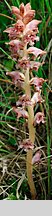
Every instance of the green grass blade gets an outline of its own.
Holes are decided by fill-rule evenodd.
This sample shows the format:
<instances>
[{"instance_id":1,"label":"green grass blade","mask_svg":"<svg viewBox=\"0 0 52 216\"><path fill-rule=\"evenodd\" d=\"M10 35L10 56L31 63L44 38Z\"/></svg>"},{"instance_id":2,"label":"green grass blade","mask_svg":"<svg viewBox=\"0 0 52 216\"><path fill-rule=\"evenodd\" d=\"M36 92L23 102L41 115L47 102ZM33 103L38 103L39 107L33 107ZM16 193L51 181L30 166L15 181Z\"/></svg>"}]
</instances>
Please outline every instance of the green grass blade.
<instances>
[{"instance_id":1,"label":"green grass blade","mask_svg":"<svg viewBox=\"0 0 52 216\"><path fill-rule=\"evenodd\" d=\"M6 0L4 0L4 1L11 12L11 10L12 10L9 4Z\"/></svg>"},{"instance_id":2,"label":"green grass blade","mask_svg":"<svg viewBox=\"0 0 52 216\"><path fill-rule=\"evenodd\" d=\"M49 122L48 116L49 110L48 99L48 95L47 90L45 95L46 97L46 124L47 138L47 149L48 163L48 197L50 200L50 193L51 179L51 166L50 163L51 165L50 154L50 140L49 127L48 128Z\"/></svg>"},{"instance_id":3,"label":"green grass blade","mask_svg":"<svg viewBox=\"0 0 52 216\"><path fill-rule=\"evenodd\" d=\"M12 0L12 5L19 7L20 5L20 1L18 0Z\"/></svg>"},{"instance_id":4,"label":"green grass blade","mask_svg":"<svg viewBox=\"0 0 52 216\"><path fill-rule=\"evenodd\" d=\"M51 8L48 0L45 0L46 6L48 10L49 14L50 16L51 14Z\"/></svg>"},{"instance_id":5,"label":"green grass blade","mask_svg":"<svg viewBox=\"0 0 52 216\"><path fill-rule=\"evenodd\" d=\"M11 58L13 62L16 63L11 57L12 56L8 55L9 54L0 47L0 49L10 60Z\"/></svg>"}]
</instances>

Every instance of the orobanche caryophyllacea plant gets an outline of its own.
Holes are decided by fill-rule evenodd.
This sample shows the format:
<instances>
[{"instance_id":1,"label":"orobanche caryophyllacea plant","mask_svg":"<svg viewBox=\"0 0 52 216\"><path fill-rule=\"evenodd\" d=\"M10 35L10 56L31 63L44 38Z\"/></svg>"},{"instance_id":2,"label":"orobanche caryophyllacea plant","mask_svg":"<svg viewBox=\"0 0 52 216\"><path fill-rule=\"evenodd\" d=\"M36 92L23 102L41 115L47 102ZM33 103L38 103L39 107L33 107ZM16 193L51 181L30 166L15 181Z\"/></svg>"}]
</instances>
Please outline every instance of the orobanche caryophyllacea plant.
<instances>
[{"instance_id":1,"label":"orobanche caryophyllacea plant","mask_svg":"<svg viewBox=\"0 0 52 216\"><path fill-rule=\"evenodd\" d=\"M32 166L33 162L32 160L34 144L35 144L35 130L36 124L40 124L40 122L44 123L45 119L43 110L36 113L34 117L34 109L38 102L39 104L43 103L43 100L41 94L41 89L44 82L44 79L37 76L37 72L42 62L40 62L40 57L46 53L46 52L42 50L35 47L34 44L35 42L39 40L39 37L37 36L38 30L38 24L42 22L41 21L34 19L35 11L31 9L31 7L30 3L27 3L24 7L24 4L22 3L19 8L12 6L12 15L13 13L16 17L16 21L14 25L13 23L13 26L6 29L5 32L9 34L9 38L10 42L8 43L10 47L11 55L12 58L15 62L16 60L16 70L11 72L7 72L7 75L11 76L13 82L15 86L18 86L23 89L24 94L22 95L16 103L16 107L13 107L13 111L15 112L18 119L21 117L25 118L28 125L29 134L29 138L24 140L20 143L20 147L27 151L26 165L27 169L27 176L28 182L30 189L32 199L35 199L36 197L36 189L33 181L32 172ZM34 157L35 162L40 156L39 153L35 153L37 154L35 158ZM36 74L36 76L33 75L33 70L35 70ZM33 90L34 88L34 92L33 94Z\"/></svg>"}]
</instances>

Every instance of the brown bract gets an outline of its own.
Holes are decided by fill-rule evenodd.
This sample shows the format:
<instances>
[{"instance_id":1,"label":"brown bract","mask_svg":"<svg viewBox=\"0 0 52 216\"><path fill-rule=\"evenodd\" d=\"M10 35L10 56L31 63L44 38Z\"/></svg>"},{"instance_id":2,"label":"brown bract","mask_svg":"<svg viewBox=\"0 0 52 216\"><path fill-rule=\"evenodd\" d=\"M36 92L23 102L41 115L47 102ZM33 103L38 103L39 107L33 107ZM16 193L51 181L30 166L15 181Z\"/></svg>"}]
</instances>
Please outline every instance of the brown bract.
<instances>
[{"instance_id":1,"label":"brown bract","mask_svg":"<svg viewBox=\"0 0 52 216\"><path fill-rule=\"evenodd\" d=\"M27 11L23 18L23 21L25 25L29 23L32 19L35 13L34 14L34 10L31 10Z\"/></svg>"}]
</instances>

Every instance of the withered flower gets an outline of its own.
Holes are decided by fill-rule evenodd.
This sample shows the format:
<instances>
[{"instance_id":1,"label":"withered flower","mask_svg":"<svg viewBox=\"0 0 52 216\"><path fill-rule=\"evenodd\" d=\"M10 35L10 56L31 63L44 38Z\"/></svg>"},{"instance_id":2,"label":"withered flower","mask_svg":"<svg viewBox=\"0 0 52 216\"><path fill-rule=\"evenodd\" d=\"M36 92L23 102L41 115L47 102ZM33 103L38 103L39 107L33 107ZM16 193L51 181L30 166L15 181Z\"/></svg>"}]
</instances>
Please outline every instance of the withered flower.
<instances>
[{"instance_id":1,"label":"withered flower","mask_svg":"<svg viewBox=\"0 0 52 216\"><path fill-rule=\"evenodd\" d=\"M29 140L31 139L27 139L23 140L23 141L18 144L20 144L20 148L22 148L26 151L28 151L28 149L32 149L32 151L34 147L31 141Z\"/></svg>"}]
</instances>

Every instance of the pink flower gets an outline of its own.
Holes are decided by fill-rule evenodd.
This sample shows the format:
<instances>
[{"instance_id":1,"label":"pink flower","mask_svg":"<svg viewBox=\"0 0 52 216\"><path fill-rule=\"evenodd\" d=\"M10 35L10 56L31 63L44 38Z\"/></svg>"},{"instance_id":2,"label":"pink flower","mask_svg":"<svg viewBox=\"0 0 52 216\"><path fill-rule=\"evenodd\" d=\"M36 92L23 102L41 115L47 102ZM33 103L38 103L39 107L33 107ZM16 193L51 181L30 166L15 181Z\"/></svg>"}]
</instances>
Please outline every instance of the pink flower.
<instances>
[{"instance_id":1,"label":"pink flower","mask_svg":"<svg viewBox=\"0 0 52 216\"><path fill-rule=\"evenodd\" d=\"M30 62L28 58L26 57L24 57L19 60L18 61L18 66L19 68L23 68L25 70L28 68L30 68Z\"/></svg>"},{"instance_id":2,"label":"pink flower","mask_svg":"<svg viewBox=\"0 0 52 216\"><path fill-rule=\"evenodd\" d=\"M37 151L33 157L32 160L32 164L37 163L41 162L40 161L41 153L40 151Z\"/></svg>"},{"instance_id":3,"label":"pink flower","mask_svg":"<svg viewBox=\"0 0 52 216\"><path fill-rule=\"evenodd\" d=\"M44 82L44 79L43 78L35 77L31 79L30 82L31 86L33 84L35 87L38 92L42 86Z\"/></svg>"},{"instance_id":4,"label":"pink flower","mask_svg":"<svg viewBox=\"0 0 52 216\"><path fill-rule=\"evenodd\" d=\"M15 46L16 46L18 50L19 48L22 49L23 49L23 45L21 41L17 39L13 40L12 40L9 42L5 44L9 44L9 45L14 47Z\"/></svg>"},{"instance_id":5,"label":"pink flower","mask_svg":"<svg viewBox=\"0 0 52 216\"><path fill-rule=\"evenodd\" d=\"M19 10L17 7L13 6L12 7L12 13L16 15L16 18L22 20L25 25L30 21L31 21L34 15L35 11L33 10L31 10L31 8L30 3L27 3L25 7L23 2L22 4L20 4Z\"/></svg>"},{"instance_id":6,"label":"pink flower","mask_svg":"<svg viewBox=\"0 0 52 216\"><path fill-rule=\"evenodd\" d=\"M17 117L18 120L21 116L22 117L28 119L28 113L25 109L24 111L24 108L17 107L19 108L13 107L13 111L16 113Z\"/></svg>"},{"instance_id":7,"label":"pink flower","mask_svg":"<svg viewBox=\"0 0 52 216\"><path fill-rule=\"evenodd\" d=\"M39 102L40 103L44 102L43 101L41 96L40 93L41 92L35 92L32 98L31 99L32 104L34 105Z\"/></svg>"},{"instance_id":8,"label":"pink flower","mask_svg":"<svg viewBox=\"0 0 52 216\"><path fill-rule=\"evenodd\" d=\"M15 85L19 82L22 83L20 82L24 81L25 78L23 74L18 71L11 71L13 72L8 72L5 74L11 76L12 80Z\"/></svg>"},{"instance_id":9,"label":"pink flower","mask_svg":"<svg viewBox=\"0 0 52 216\"><path fill-rule=\"evenodd\" d=\"M41 122L44 123L45 123L44 117L45 119L44 114L43 112L39 112L37 113L36 114L34 120L35 125L36 124L40 124Z\"/></svg>"},{"instance_id":10,"label":"pink flower","mask_svg":"<svg viewBox=\"0 0 52 216\"><path fill-rule=\"evenodd\" d=\"M20 148L24 148L25 151L29 150L27 149L32 149L33 151L34 146L30 140L31 139L27 139L23 140L23 141L18 144L20 144Z\"/></svg>"},{"instance_id":11,"label":"pink flower","mask_svg":"<svg viewBox=\"0 0 52 216\"><path fill-rule=\"evenodd\" d=\"M24 35L25 35L30 31L35 31L35 30L37 27L39 23L42 23L40 22L42 21L38 20L35 19L31 21L27 24L25 29L24 30Z\"/></svg>"},{"instance_id":12,"label":"pink flower","mask_svg":"<svg viewBox=\"0 0 52 216\"><path fill-rule=\"evenodd\" d=\"M9 34L9 39L11 40L16 39L18 34L16 29L14 28L16 27L10 27L5 30L3 31Z\"/></svg>"},{"instance_id":13,"label":"pink flower","mask_svg":"<svg viewBox=\"0 0 52 216\"><path fill-rule=\"evenodd\" d=\"M24 25L23 21L19 19L14 25L16 30L17 30L17 32L21 34L21 32L23 32L25 26Z\"/></svg>"},{"instance_id":14,"label":"pink flower","mask_svg":"<svg viewBox=\"0 0 52 216\"><path fill-rule=\"evenodd\" d=\"M34 61L31 61L31 69L35 70L37 72L39 68L42 64L42 63Z\"/></svg>"},{"instance_id":15,"label":"pink flower","mask_svg":"<svg viewBox=\"0 0 52 216\"><path fill-rule=\"evenodd\" d=\"M22 42L20 40L16 39L15 40L11 40L9 43L5 43L9 45L10 45L11 57L12 55L13 59L17 59L17 58L20 54L20 50L23 50L24 46Z\"/></svg>"},{"instance_id":16,"label":"pink flower","mask_svg":"<svg viewBox=\"0 0 52 216\"><path fill-rule=\"evenodd\" d=\"M41 56L47 53L45 52L47 51L44 51L35 47L31 47L27 49L27 53L30 54L31 54L35 55L36 59L39 55Z\"/></svg>"},{"instance_id":17,"label":"pink flower","mask_svg":"<svg viewBox=\"0 0 52 216\"><path fill-rule=\"evenodd\" d=\"M35 32L31 31L28 32L23 38L24 43L31 44L29 45L34 45L34 41L39 41L39 37L37 36L36 35L38 30L37 29L36 27Z\"/></svg>"},{"instance_id":18,"label":"pink flower","mask_svg":"<svg viewBox=\"0 0 52 216\"><path fill-rule=\"evenodd\" d=\"M19 96L19 100L16 102L16 106L21 106L26 107L24 106L32 105L32 103L28 96L28 95L25 94L23 95L20 97Z\"/></svg>"},{"instance_id":19,"label":"pink flower","mask_svg":"<svg viewBox=\"0 0 52 216\"><path fill-rule=\"evenodd\" d=\"M23 18L23 21L25 25L31 21L35 13L34 10L31 10L27 11Z\"/></svg>"},{"instance_id":20,"label":"pink flower","mask_svg":"<svg viewBox=\"0 0 52 216\"><path fill-rule=\"evenodd\" d=\"M23 24L22 20L18 20L15 24L12 25L15 27L10 27L5 30L4 31L4 32L9 33L9 39L11 40L16 39L21 37L21 33L23 32L24 28L24 22Z\"/></svg>"}]
</instances>

